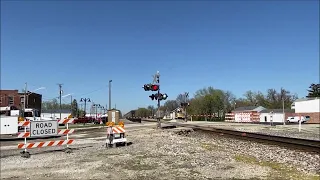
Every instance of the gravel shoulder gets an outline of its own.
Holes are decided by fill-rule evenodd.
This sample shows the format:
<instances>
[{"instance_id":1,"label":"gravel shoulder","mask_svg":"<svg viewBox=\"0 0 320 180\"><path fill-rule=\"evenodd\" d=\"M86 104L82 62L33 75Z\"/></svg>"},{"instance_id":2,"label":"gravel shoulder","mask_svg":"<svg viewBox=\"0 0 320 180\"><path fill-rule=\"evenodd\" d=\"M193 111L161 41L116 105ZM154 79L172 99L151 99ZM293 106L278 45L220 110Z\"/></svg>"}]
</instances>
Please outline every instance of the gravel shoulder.
<instances>
[{"instance_id":1,"label":"gravel shoulder","mask_svg":"<svg viewBox=\"0 0 320 180\"><path fill-rule=\"evenodd\" d=\"M127 139L134 143L128 147L105 148L103 138L99 137L87 139L83 139L81 144L73 145L72 148L79 148L69 154L59 151L53 151L61 148L50 148L35 150L31 150L31 158L25 159L17 155L4 156L10 151L2 151L1 166L1 179L33 179L37 180L52 179L133 179L139 180L148 179L253 179L295 179L299 180L308 179L319 179L319 166L320 161L319 154L314 154L289 150L274 146L266 145L238 140L231 139L213 135L195 132L188 136L180 136L168 130L142 129L141 130L131 131L127 133Z\"/></svg>"}]
</instances>

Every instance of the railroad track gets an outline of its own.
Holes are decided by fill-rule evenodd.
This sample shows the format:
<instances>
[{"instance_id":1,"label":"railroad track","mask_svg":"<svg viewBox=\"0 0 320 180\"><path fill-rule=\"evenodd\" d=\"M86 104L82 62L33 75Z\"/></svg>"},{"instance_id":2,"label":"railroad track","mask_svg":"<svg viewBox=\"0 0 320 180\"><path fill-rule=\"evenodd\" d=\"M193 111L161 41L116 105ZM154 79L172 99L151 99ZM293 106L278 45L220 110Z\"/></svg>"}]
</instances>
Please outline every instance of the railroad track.
<instances>
[{"instance_id":1,"label":"railroad track","mask_svg":"<svg viewBox=\"0 0 320 180\"><path fill-rule=\"evenodd\" d=\"M177 127L186 127L191 128L195 130L199 130L208 132L212 133L216 133L226 135L243 139L250 140L258 141L263 143L274 144L281 146L284 146L295 149L302 149L300 150L315 152L320 153L320 142L319 140L315 140L296 138L291 137L277 136L257 133L247 132L225 129L213 127L209 127L197 125L187 124L182 123L170 122L161 121L161 123ZM154 122L157 120L145 120L145 119L141 121L145 121Z\"/></svg>"}]
</instances>

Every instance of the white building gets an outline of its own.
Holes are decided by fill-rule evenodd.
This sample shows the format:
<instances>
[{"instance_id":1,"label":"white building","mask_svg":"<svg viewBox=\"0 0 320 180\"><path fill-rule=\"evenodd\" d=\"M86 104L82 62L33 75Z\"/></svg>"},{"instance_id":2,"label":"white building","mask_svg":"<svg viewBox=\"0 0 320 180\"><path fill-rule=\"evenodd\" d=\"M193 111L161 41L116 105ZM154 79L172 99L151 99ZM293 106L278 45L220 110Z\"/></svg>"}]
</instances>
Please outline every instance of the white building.
<instances>
[{"instance_id":1,"label":"white building","mask_svg":"<svg viewBox=\"0 0 320 180\"><path fill-rule=\"evenodd\" d=\"M237 122L260 122L259 113L267 108L260 106L246 106L244 107L239 107L232 111L232 121Z\"/></svg>"},{"instance_id":2,"label":"white building","mask_svg":"<svg viewBox=\"0 0 320 180\"><path fill-rule=\"evenodd\" d=\"M41 118L47 118L60 119L60 111L58 110L56 111L43 111L41 114ZM61 113L61 119L65 119L66 118L71 114L71 110L62 110Z\"/></svg>"},{"instance_id":3,"label":"white building","mask_svg":"<svg viewBox=\"0 0 320 180\"><path fill-rule=\"evenodd\" d=\"M293 109L295 109L295 113L309 113L320 112L320 98L306 98L302 99L299 99L294 102L291 107Z\"/></svg>"},{"instance_id":4,"label":"white building","mask_svg":"<svg viewBox=\"0 0 320 180\"><path fill-rule=\"evenodd\" d=\"M291 108L294 109L296 114L306 116L310 116L310 121L309 119L308 123L320 123L320 98L304 98L302 99L298 99L292 104Z\"/></svg>"},{"instance_id":5,"label":"white building","mask_svg":"<svg viewBox=\"0 0 320 180\"><path fill-rule=\"evenodd\" d=\"M286 117L291 113L292 115L294 112L294 110L286 109L285 110L284 109L285 113L283 113L283 109L265 109L260 112L260 122L270 122L272 116L272 121L276 123L283 123L283 121L286 121ZM272 112L274 113L271 113Z\"/></svg>"}]
</instances>

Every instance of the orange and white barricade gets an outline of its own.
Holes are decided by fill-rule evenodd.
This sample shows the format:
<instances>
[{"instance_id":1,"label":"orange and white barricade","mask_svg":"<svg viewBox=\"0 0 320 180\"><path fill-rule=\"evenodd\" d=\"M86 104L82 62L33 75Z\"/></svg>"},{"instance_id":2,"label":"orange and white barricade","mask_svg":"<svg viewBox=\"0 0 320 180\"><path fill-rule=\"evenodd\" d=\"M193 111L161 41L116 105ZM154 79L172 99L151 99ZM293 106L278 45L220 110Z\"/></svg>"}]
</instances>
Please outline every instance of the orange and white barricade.
<instances>
[{"instance_id":1,"label":"orange and white barricade","mask_svg":"<svg viewBox=\"0 0 320 180\"><path fill-rule=\"evenodd\" d=\"M108 122L107 124L108 128L107 131L108 137L106 141L106 146L111 145L122 144L127 145L127 140L125 135L126 131L125 132L124 124L122 122L115 126L113 122Z\"/></svg>"},{"instance_id":2,"label":"orange and white barricade","mask_svg":"<svg viewBox=\"0 0 320 180\"><path fill-rule=\"evenodd\" d=\"M24 143L22 143L18 144L18 149L23 149L25 150L21 153L23 157L30 157L29 151L28 153L26 149L37 148L67 145L67 149L66 152L70 152L69 145L74 143L74 139L69 139L69 134L72 134L74 131L74 129L69 129L69 124L74 122L74 118L65 118L67 119L60 120L28 121L22 121L18 122L20 126L24 127L24 132L20 133L18 133L18 138L24 138ZM65 135L67 136L66 140L49 141L45 142L39 142L27 143L27 138L41 138L51 136L58 136ZM59 125L60 124L66 124L66 129L58 129ZM28 129L30 131L27 131L27 127Z\"/></svg>"}]
</instances>

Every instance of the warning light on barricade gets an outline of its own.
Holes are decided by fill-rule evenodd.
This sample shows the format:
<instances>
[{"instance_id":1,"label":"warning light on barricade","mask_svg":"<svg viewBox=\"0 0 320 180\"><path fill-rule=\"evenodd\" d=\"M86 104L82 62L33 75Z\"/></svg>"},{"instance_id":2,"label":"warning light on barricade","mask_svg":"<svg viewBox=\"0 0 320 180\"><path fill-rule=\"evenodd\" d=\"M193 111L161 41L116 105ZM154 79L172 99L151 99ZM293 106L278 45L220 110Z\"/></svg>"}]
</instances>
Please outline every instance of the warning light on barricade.
<instances>
[{"instance_id":1,"label":"warning light on barricade","mask_svg":"<svg viewBox=\"0 0 320 180\"><path fill-rule=\"evenodd\" d=\"M119 123L119 127L120 125L123 129L124 128L124 124L121 120Z\"/></svg>"},{"instance_id":2,"label":"warning light on barricade","mask_svg":"<svg viewBox=\"0 0 320 180\"><path fill-rule=\"evenodd\" d=\"M107 124L105 125L110 126L114 126L114 122L107 122Z\"/></svg>"},{"instance_id":3,"label":"warning light on barricade","mask_svg":"<svg viewBox=\"0 0 320 180\"><path fill-rule=\"evenodd\" d=\"M71 113L68 117L68 119L72 118L72 114Z\"/></svg>"},{"instance_id":4,"label":"warning light on barricade","mask_svg":"<svg viewBox=\"0 0 320 180\"><path fill-rule=\"evenodd\" d=\"M19 121L24 121L24 118L23 117L19 117L18 120Z\"/></svg>"}]
</instances>

